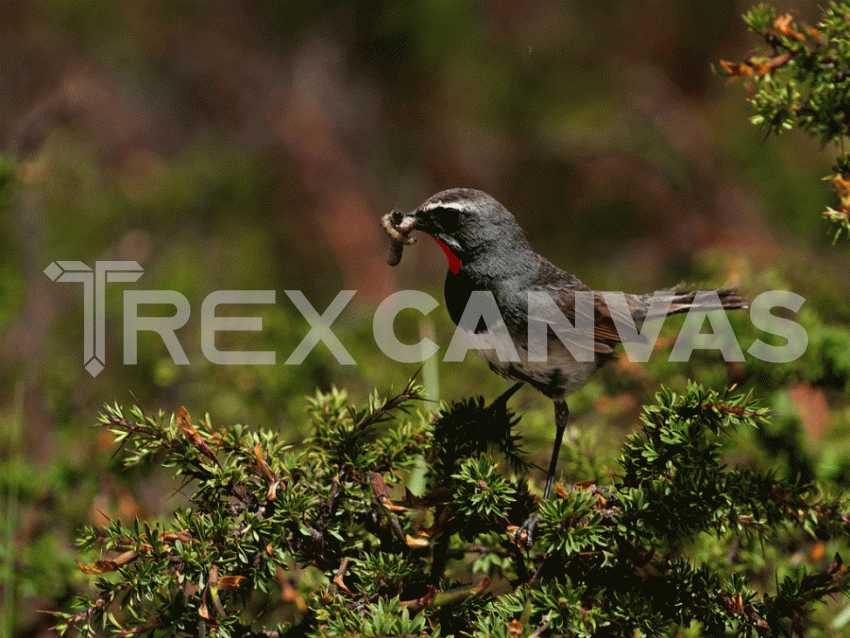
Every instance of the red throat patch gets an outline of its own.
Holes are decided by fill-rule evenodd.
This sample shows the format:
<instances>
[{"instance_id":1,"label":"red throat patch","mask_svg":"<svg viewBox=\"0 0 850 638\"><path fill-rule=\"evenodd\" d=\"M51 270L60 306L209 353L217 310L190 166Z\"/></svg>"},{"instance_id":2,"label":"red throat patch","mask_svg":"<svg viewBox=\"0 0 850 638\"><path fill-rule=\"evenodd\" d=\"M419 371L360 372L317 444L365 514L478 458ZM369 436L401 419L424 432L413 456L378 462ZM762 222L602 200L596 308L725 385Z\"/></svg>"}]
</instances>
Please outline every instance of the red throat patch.
<instances>
[{"instance_id":1,"label":"red throat patch","mask_svg":"<svg viewBox=\"0 0 850 638\"><path fill-rule=\"evenodd\" d=\"M435 237L433 238L443 251L448 259L448 267L453 274L457 274L462 265L461 261L451 250L447 245Z\"/></svg>"}]
</instances>

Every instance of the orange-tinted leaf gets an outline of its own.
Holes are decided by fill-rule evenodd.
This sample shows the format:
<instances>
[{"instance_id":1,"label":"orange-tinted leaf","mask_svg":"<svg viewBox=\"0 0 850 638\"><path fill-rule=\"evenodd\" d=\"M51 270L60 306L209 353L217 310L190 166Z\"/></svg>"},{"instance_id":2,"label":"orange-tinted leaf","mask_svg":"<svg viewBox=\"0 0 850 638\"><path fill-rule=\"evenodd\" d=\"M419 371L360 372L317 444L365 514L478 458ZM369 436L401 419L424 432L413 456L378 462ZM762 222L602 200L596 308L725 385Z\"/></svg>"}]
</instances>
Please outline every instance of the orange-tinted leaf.
<instances>
[{"instance_id":1,"label":"orange-tinted leaf","mask_svg":"<svg viewBox=\"0 0 850 638\"><path fill-rule=\"evenodd\" d=\"M308 607L304 599L295 589L287 577L282 567L279 564L276 569L276 576L281 588L281 597L285 602L294 603L301 613L307 613ZM326 594L324 599L329 602Z\"/></svg>"},{"instance_id":2,"label":"orange-tinted leaf","mask_svg":"<svg viewBox=\"0 0 850 638\"><path fill-rule=\"evenodd\" d=\"M184 406L181 406L178 411L176 419L176 423L178 428L186 437L193 446L200 452L212 460L220 466L217 457L208 446L192 424L190 417Z\"/></svg>"},{"instance_id":3,"label":"orange-tinted leaf","mask_svg":"<svg viewBox=\"0 0 850 638\"><path fill-rule=\"evenodd\" d=\"M850 192L850 181L840 174L836 174L833 178L833 183L838 193L841 197L847 196Z\"/></svg>"},{"instance_id":4,"label":"orange-tinted leaf","mask_svg":"<svg viewBox=\"0 0 850 638\"><path fill-rule=\"evenodd\" d=\"M731 601L731 608L735 613L740 614L744 614L743 601L740 592L736 592L733 597Z\"/></svg>"},{"instance_id":5,"label":"orange-tinted leaf","mask_svg":"<svg viewBox=\"0 0 850 638\"><path fill-rule=\"evenodd\" d=\"M735 63L726 61L721 59L719 63L725 72L734 77L751 77L754 75L754 71L752 67L745 63Z\"/></svg>"},{"instance_id":6,"label":"orange-tinted leaf","mask_svg":"<svg viewBox=\"0 0 850 638\"><path fill-rule=\"evenodd\" d=\"M276 481L277 477L276 476L264 459L260 445L258 443L254 448L255 457L260 470L265 478L270 481Z\"/></svg>"},{"instance_id":7,"label":"orange-tinted leaf","mask_svg":"<svg viewBox=\"0 0 850 638\"><path fill-rule=\"evenodd\" d=\"M408 546L412 548L419 548L428 546L429 542L427 538L423 538L422 536L415 538L406 533L405 539Z\"/></svg>"},{"instance_id":8,"label":"orange-tinted leaf","mask_svg":"<svg viewBox=\"0 0 850 638\"><path fill-rule=\"evenodd\" d=\"M271 483L267 492L266 496L267 500L276 500L276 492L279 481L275 480L275 481Z\"/></svg>"},{"instance_id":9,"label":"orange-tinted leaf","mask_svg":"<svg viewBox=\"0 0 850 638\"><path fill-rule=\"evenodd\" d=\"M431 585L429 592L421 598L403 601L400 602L400 605L416 611L431 606L438 592L437 588L433 585Z\"/></svg>"},{"instance_id":10,"label":"orange-tinted leaf","mask_svg":"<svg viewBox=\"0 0 850 638\"><path fill-rule=\"evenodd\" d=\"M395 504L391 501L386 501L385 505L390 511L395 512L405 512L409 511L409 508L399 505Z\"/></svg>"},{"instance_id":11,"label":"orange-tinted leaf","mask_svg":"<svg viewBox=\"0 0 850 638\"><path fill-rule=\"evenodd\" d=\"M394 504L389 497L388 491L384 480L380 474L376 473L372 473L370 476L370 482L374 493L379 503L390 511L395 512L404 512L408 511L408 508Z\"/></svg>"},{"instance_id":12,"label":"orange-tinted leaf","mask_svg":"<svg viewBox=\"0 0 850 638\"><path fill-rule=\"evenodd\" d=\"M195 541L188 532L182 531L177 532L166 532L162 534L162 539L169 542L173 542L179 540L184 543Z\"/></svg>"},{"instance_id":13,"label":"orange-tinted leaf","mask_svg":"<svg viewBox=\"0 0 850 638\"><path fill-rule=\"evenodd\" d=\"M491 582L490 578L485 576L483 580L479 584L471 593L471 595L478 595L486 591L490 586Z\"/></svg>"},{"instance_id":14,"label":"orange-tinted leaf","mask_svg":"<svg viewBox=\"0 0 850 638\"><path fill-rule=\"evenodd\" d=\"M219 583L219 588L224 591L236 588L245 580L245 576L239 575L227 575L221 577Z\"/></svg>"},{"instance_id":15,"label":"orange-tinted leaf","mask_svg":"<svg viewBox=\"0 0 850 638\"><path fill-rule=\"evenodd\" d=\"M137 553L132 550L123 553L112 559L98 559L92 564L88 565L77 563L84 574L98 574L115 571L120 567L129 563L137 558Z\"/></svg>"},{"instance_id":16,"label":"orange-tinted leaf","mask_svg":"<svg viewBox=\"0 0 850 638\"><path fill-rule=\"evenodd\" d=\"M178 411L176 419L176 423L179 430L192 441L196 437L198 436L197 431L191 423L190 417L184 406L181 406Z\"/></svg>"},{"instance_id":17,"label":"orange-tinted leaf","mask_svg":"<svg viewBox=\"0 0 850 638\"><path fill-rule=\"evenodd\" d=\"M801 41L805 40L805 36L802 34L794 30L791 26L793 19L792 15L789 12L775 19L773 26L784 36Z\"/></svg>"},{"instance_id":18,"label":"orange-tinted leaf","mask_svg":"<svg viewBox=\"0 0 850 638\"><path fill-rule=\"evenodd\" d=\"M89 575L94 575L103 573L103 571L97 564L93 564L89 565L78 562L78 566L83 573Z\"/></svg>"},{"instance_id":19,"label":"orange-tinted leaf","mask_svg":"<svg viewBox=\"0 0 850 638\"><path fill-rule=\"evenodd\" d=\"M343 578L341 574L336 574L333 579L334 584L336 584L339 590L343 593L347 595L354 595L352 591L344 584Z\"/></svg>"},{"instance_id":20,"label":"orange-tinted leaf","mask_svg":"<svg viewBox=\"0 0 850 638\"><path fill-rule=\"evenodd\" d=\"M804 28L805 28L811 38L818 46L822 46L824 43L824 36L816 29L806 24Z\"/></svg>"}]
</instances>

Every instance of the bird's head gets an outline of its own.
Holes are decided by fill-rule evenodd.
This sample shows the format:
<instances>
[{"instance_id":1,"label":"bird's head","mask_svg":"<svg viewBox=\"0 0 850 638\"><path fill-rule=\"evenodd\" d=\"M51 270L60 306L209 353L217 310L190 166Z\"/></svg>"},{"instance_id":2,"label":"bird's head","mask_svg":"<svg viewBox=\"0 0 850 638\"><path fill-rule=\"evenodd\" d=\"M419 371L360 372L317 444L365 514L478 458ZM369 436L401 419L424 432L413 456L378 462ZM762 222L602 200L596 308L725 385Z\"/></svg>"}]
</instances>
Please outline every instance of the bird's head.
<instances>
[{"instance_id":1,"label":"bird's head","mask_svg":"<svg viewBox=\"0 0 850 638\"><path fill-rule=\"evenodd\" d=\"M435 194L410 213L404 214L395 224L405 235L415 229L426 233L435 238L448 257L450 269L456 273L462 265L475 260L484 255L496 255L503 251L529 248L527 240L512 214L489 194L474 189L456 188Z\"/></svg>"}]
</instances>

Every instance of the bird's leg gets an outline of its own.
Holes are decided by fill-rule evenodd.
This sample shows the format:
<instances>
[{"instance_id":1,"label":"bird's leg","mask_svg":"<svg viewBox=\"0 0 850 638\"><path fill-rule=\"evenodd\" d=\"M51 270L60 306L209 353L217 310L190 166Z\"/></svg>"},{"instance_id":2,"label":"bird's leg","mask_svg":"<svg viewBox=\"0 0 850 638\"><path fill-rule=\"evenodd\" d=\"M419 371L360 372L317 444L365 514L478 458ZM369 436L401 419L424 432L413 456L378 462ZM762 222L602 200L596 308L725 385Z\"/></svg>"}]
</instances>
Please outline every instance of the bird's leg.
<instances>
[{"instance_id":1,"label":"bird's leg","mask_svg":"<svg viewBox=\"0 0 850 638\"><path fill-rule=\"evenodd\" d=\"M566 428L569 412L568 405L564 399L559 399L554 401L556 431L554 444L550 459L550 463L544 491L543 500L548 500L554 484L554 476L557 469L558 460L563 438Z\"/></svg>"},{"instance_id":2,"label":"bird's leg","mask_svg":"<svg viewBox=\"0 0 850 638\"><path fill-rule=\"evenodd\" d=\"M555 399L554 403L556 434L553 448L550 459L550 463L544 490L543 501L548 500L554 485L554 478L557 467L559 455L569 415L568 405L564 399ZM539 516L535 515L525 520L513 537L519 541L525 536L524 543L529 550L533 545L533 533L539 522Z\"/></svg>"}]
</instances>

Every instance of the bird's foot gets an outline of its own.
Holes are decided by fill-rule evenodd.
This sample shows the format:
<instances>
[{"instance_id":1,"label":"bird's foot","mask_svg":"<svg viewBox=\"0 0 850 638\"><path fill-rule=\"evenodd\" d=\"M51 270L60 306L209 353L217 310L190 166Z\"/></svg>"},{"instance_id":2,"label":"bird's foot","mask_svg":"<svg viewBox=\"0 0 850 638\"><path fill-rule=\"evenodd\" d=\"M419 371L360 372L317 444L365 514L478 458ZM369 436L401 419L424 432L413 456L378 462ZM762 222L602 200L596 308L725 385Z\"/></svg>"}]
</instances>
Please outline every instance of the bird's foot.
<instances>
[{"instance_id":1,"label":"bird's foot","mask_svg":"<svg viewBox=\"0 0 850 638\"><path fill-rule=\"evenodd\" d=\"M521 543L525 546L526 550L531 550L534 544L533 535L539 523L539 517L537 514L526 519L514 533L514 539L518 544Z\"/></svg>"}]
</instances>

